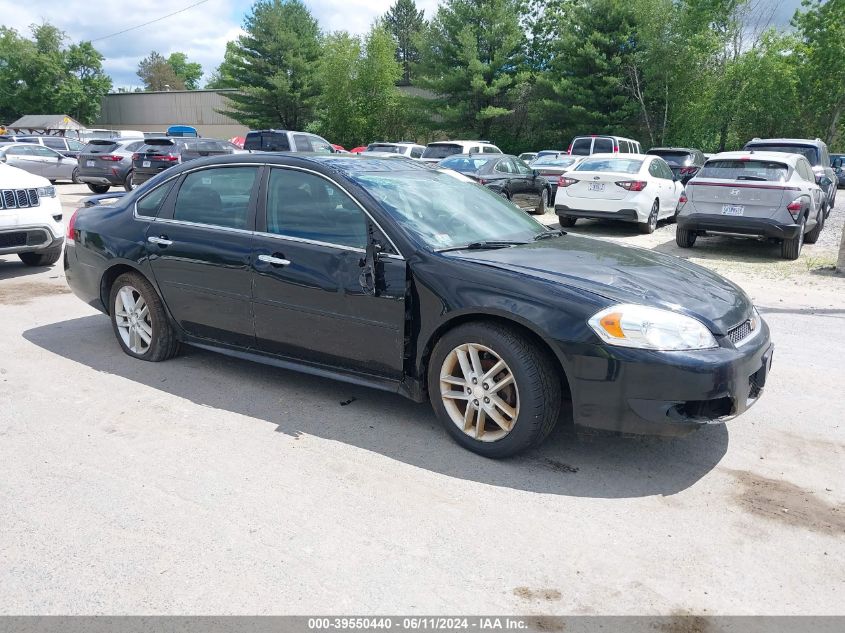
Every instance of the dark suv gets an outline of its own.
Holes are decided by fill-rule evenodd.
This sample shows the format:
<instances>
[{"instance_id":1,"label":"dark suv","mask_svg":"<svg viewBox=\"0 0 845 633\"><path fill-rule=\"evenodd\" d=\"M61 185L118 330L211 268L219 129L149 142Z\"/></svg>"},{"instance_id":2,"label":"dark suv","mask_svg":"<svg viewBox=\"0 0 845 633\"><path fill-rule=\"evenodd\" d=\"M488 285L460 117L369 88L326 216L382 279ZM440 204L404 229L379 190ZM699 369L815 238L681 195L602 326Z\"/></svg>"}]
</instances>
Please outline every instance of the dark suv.
<instances>
[{"instance_id":1,"label":"dark suv","mask_svg":"<svg viewBox=\"0 0 845 633\"><path fill-rule=\"evenodd\" d=\"M218 156L242 152L242 150L230 142L216 139L179 137L147 138L145 142L132 156L132 175L131 186L136 187L167 168L201 157Z\"/></svg>"},{"instance_id":2,"label":"dark suv","mask_svg":"<svg viewBox=\"0 0 845 633\"><path fill-rule=\"evenodd\" d=\"M827 145L818 138L813 140L805 139L791 139L787 138L769 139L755 138L744 145L744 150L763 151L800 154L807 158L815 174L816 182L826 193L826 206L825 217L827 217L834 206L837 190L838 176L832 167Z\"/></svg>"},{"instance_id":3,"label":"dark suv","mask_svg":"<svg viewBox=\"0 0 845 633\"><path fill-rule=\"evenodd\" d=\"M704 154L699 150L691 148L665 147L658 147L649 149L647 154L656 155L662 157L669 165L674 175L682 184L686 184L691 178L695 176L704 164L705 160Z\"/></svg>"},{"instance_id":4,"label":"dark suv","mask_svg":"<svg viewBox=\"0 0 845 633\"><path fill-rule=\"evenodd\" d=\"M92 139L81 152L78 160L79 166L79 181L87 184L91 191L98 194L106 193L111 186L122 186L128 191L132 191L132 154L146 144L143 139Z\"/></svg>"}]
</instances>

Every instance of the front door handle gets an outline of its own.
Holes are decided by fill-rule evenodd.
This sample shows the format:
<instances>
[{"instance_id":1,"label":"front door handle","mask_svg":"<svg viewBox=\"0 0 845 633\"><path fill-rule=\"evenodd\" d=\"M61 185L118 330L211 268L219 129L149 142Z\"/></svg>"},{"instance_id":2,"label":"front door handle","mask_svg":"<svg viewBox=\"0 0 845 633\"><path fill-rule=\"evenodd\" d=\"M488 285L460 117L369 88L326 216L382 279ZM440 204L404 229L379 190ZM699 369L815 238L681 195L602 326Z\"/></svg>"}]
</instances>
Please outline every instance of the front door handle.
<instances>
[{"instance_id":1,"label":"front door handle","mask_svg":"<svg viewBox=\"0 0 845 633\"><path fill-rule=\"evenodd\" d=\"M169 240L164 237L160 237L150 236L148 238L148 242L156 245L165 247L171 245L173 242Z\"/></svg>"},{"instance_id":2,"label":"front door handle","mask_svg":"<svg viewBox=\"0 0 845 633\"><path fill-rule=\"evenodd\" d=\"M285 266L290 265L290 261L286 259L269 255L263 254L258 256L258 261L276 266Z\"/></svg>"}]
</instances>

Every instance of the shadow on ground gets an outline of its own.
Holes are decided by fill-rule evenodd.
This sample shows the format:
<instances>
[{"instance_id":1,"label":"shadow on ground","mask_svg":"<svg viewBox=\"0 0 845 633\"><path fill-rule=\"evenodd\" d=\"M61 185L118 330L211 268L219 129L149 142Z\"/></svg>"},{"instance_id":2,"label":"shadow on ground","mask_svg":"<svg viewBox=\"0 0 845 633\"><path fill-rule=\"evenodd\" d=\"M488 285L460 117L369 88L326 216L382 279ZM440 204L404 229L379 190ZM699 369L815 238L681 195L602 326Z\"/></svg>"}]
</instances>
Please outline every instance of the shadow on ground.
<instances>
[{"instance_id":1,"label":"shadow on ground","mask_svg":"<svg viewBox=\"0 0 845 633\"><path fill-rule=\"evenodd\" d=\"M55 274L58 278L62 273L61 263L54 264L49 266L30 266L23 264L17 255L5 255L0 258L0 281L24 277L43 273L53 267L55 268Z\"/></svg>"},{"instance_id":2,"label":"shadow on ground","mask_svg":"<svg viewBox=\"0 0 845 633\"><path fill-rule=\"evenodd\" d=\"M557 428L542 446L516 458L498 461L484 459L458 447L445 433L428 405L417 404L396 395L310 376L190 348L174 360L157 364L138 361L123 354L115 340L107 317L94 315L37 327L24 332L25 339L46 350L98 371L113 374L203 406L237 413L274 426L278 432L294 436L305 434L345 443L443 475L503 487L549 494L603 498L618 498L674 494L691 486L715 467L727 450L729 434L724 426L708 427L681 439L575 435L564 414Z\"/></svg>"}]
</instances>

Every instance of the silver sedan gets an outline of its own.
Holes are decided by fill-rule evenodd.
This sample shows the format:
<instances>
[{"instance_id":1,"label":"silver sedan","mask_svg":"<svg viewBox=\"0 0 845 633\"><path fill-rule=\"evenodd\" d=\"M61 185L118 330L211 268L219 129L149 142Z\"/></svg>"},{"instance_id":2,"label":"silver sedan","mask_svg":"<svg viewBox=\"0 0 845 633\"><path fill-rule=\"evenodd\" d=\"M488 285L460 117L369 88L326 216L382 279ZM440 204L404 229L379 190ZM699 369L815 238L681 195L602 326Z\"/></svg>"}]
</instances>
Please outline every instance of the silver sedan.
<instances>
[{"instance_id":1,"label":"silver sedan","mask_svg":"<svg viewBox=\"0 0 845 633\"><path fill-rule=\"evenodd\" d=\"M60 180L77 182L78 164L76 159L67 157L48 147L30 143L5 143L0 146L0 162L22 169L30 173L42 176L53 182Z\"/></svg>"}]
</instances>

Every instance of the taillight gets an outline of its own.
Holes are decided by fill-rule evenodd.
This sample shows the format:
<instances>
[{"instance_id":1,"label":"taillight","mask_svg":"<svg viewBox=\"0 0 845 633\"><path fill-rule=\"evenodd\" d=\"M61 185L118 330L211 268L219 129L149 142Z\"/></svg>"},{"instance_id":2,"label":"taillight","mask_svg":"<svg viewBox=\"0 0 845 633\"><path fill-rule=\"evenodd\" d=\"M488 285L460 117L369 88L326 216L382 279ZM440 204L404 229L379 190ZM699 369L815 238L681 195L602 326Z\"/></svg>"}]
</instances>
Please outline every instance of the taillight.
<instances>
[{"instance_id":1,"label":"taillight","mask_svg":"<svg viewBox=\"0 0 845 633\"><path fill-rule=\"evenodd\" d=\"M567 154L572 154L572 145L571 143L567 150Z\"/></svg>"},{"instance_id":2,"label":"taillight","mask_svg":"<svg viewBox=\"0 0 845 633\"><path fill-rule=\"evenodd\" d=\"M677 207L679 211L688 201L688 199L686 195L682 193L679 198Z\"/></svg>"},{"instance_id":3,"label":"taillight","mask_svg":"<svg viewBox=\"0 0 845 633\"><path fill-rule=\"evenodd\" d=\"M633 180L629 181L617 181L615 184L629 191L638 192L644 190L647 184L646 181Z\"/></svg>"},{"instance_id":4,"label":"taillight","mask_svg":"<svg viewBox=\"0 0 845 633\"><path fill-rule=\"evenodd\" d=\"M614 153L618 153L619 152L619 148L618 146L614 146L613 151Z\"/></svg>"},{"instance_id":5,"label":"taillight","mask_svg":"<svg viewBox=\"0 0 845 633\"><path fill-rule=\"evenodd\" d=\"M179 156L169 153L165 155L157 155L150 157L154 160L166 162L179 162Z\"/></svg>"},{"instance_id":6,"label":"taillight","mask_svg":"<svg viewBox=\"0 0 845 633\"><path fill-rule=\"evenodd\" d=\"M66 235L67 242L74 243L74 238L75 224L79 210L80 209L76 209L68 221Z\"/></svg>"},{"instance_id":7,"label":"taillight","mask_svg":"<svg viewBox=\"0 0 845 633\"><path fill-rule=\"evenodd\" d=\"M558 187L568 187L580 181L577 179L571 178L563 176L560 176L558 180Z\"/></svg>"},{"instance_id":8,"label":"taillight","mask_svg":"<svg viewBox=\"0 0 845 633\"><path fill-rule=\"evenodd\" d=\"M114 162L118 162L122 160L122 156L112 155L101 155L99 160Z\"/></svg>"},{"instance_id":9,"label":"taillight","mask_svg":"<svg viewBox=\"0 0 845 633\"><path fill-rule=\"evenodd\" d=\"M478 185L479 184L484 185L488 184L488 180L486 180L483 178L477 178Z\"/></svg>"},{"instance_id":10,"label":"taillight","mask_svg":"<svg viewBox=\"0 0 845 633\"><path fill-rule=\"evenodd\" d=\"M787 209L794 219L797 219L801 212L803 207L803 205L799 198L797 199L787 205Z\"/></svg>"}]
</instances>

